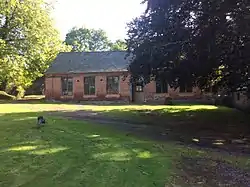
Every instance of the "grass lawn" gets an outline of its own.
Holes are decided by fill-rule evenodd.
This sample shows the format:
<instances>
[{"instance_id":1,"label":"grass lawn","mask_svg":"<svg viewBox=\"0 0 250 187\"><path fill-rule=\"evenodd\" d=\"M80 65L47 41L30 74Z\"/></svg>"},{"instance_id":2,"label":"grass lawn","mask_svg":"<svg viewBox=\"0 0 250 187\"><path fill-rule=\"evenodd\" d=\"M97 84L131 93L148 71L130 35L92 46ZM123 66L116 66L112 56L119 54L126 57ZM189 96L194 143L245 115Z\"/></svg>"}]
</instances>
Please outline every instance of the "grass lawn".
<instances>
[{"instance_id":1,"label":"grass lawn","mask_svg":"<svg viewBox=\"0 0 250 187\"><path fill-rule=\"evenodd\" d=\"M21 104L16 103L14 104L5 104L1 105L6 108L6 112L12 113L13 106L15 107L15 111L25 112L36 111L42 112L43 111L81 111L79 110L97 112L104 115L117 118L124 118L131 119L135 121L155 121L150 119L154 117L167 119L172 121L175 120L185 120L187 123L187 120L195 121L200 120L208 120L212 122L220 120L231 122L237 122L245 120L245 116L241 113L225 107L221 107L210 105L178 105L174 106L154 105L110 105L106 106L90 105L83 105L63 104L45 103L29 102L31 103ZM220 116L215 119L214 115Z\"/></svg>"},{"instance_id":2,"label":"grass lawn","mask_svg":"<svg viewBox=\"0 0 250 187\"><path fill-rule=\"evenodd\" d=\"M84 110L91 110L103 112L110 111L109 115L116 110L125 112L131 110L131 116L135 110L170 110L173 112L182 106L173 107L159 106L87 106L56 104L0 104L0 179L0 187L18 186L29 187L29 186L46 187L58 186L62 187L93 186L118 186L123 187L140 186L144 187L151 186L170 186L177 183L186 183L177 177L181 171L179 165L183 157L196 158L204 158L205 157L224 160L238 167L246 167L250 163L249 158L242 156L235 156L214 152L208 152L185 146L180 146L173 142L161 143L129 136L123 133L91 123L66 119L61 117L56 117L50 116L45 112L49 111L68 110L66 111ZM42 114L48 118L48 124L39 130L34 128L36 121L36 117Z\"/></svg>"}]
</instances>

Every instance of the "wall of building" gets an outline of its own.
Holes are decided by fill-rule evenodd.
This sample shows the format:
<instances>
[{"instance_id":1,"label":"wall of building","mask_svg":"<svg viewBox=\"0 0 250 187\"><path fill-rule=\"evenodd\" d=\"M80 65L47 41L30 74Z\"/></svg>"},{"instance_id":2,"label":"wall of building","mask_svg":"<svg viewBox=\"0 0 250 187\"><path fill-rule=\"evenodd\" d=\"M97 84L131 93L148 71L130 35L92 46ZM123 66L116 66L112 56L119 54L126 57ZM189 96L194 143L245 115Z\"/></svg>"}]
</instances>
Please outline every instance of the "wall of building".
<instances>
[{"instance_id":1,"label":"wall of building","mask_svg":"<svg viewBox=\"0 0 250 187\"><path fill-rule=\"evenodd\" d=\"M75 74L60 74L46 75L45 80L45 95L46 99L63 100L75 100L79 101L90 100L130 100L130 94L129 77L128 77L124 80L123 78L125 74L124 72L119 72L115 73L97 73ZM107 94L107 76L118 76L120 77L119 82L119 93L110 95L111 94ZM71 96L63 96L62 93L61 77L72 77L73 79L73 95ZM95 76L95 95L84 95L84 77L88 77L90 76Z\"/></svg>"},{"instance_id":2,"label":"wall of building","mask_svg":"<svg viewBox=\"0 0 250 187\"><path fill-rule=\"evenodd\" d=\"M193 88L192 92L187 92L181 93L179 89L180 88L174 89L169 86L168 89L168 93L156 93L156 83L155 81L151 81L149 84L145 85L144 90L145 103L146 102L155 102L164 103L166 97L169 97L175 99L201 99L202 97L201 91L199 88L195 87Z\"/></svg>"},{"instance_id":3,"label":"wall of building","mask_svg":"<svg viewBox=\"0 0 250 187\"><path fill-rule=\"evenodd\" d=\"M82 101L89 100L87 101L96 100L121 100L132 101L132 94L130 85L129 80L130 76L127 76L125 80L123 78L125 74L124 72L115 72L113 73L97 73L75 74L68 74L46 75L45 80L45 94L47 99L62 100L73 100ZM173 89L169 87L168 89L168 93L156 93L156 82L152 80L149 84L145 85L143 94L141 94L142 99L141 100L145 102L152 103L164 103L165 97L170 97L174 99L201 99L202 97L201 91L195 87L193 88L192 92L181 93L179 89ZM119 94L107 94L107 76L120 76L119 85ZM62 96L61 77L73 77L73 96ZM84 78L89 76L95 76L95 95L84 95Z\"/></svg>"}]
</instances>

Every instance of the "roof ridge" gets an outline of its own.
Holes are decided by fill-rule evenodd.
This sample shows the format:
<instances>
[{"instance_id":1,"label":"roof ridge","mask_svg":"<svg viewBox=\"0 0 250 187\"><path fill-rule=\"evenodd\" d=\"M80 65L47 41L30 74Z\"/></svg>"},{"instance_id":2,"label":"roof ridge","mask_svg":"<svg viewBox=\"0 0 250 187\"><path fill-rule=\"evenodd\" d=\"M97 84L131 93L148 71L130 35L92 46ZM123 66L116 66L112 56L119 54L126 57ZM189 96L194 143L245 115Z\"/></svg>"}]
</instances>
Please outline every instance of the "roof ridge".
<instances>
[{"instance_id":1,"label":"roof ridge","mask_svg":"<svg viewBox=\"0 0 250 187\"><path fill-rule=\"evenodd\" d=\"M113 50L109 51L90 51L76 52L73 51L69 52L60 52L60 54L72 53L76 53L74 54L79 53L106 53L121 52L126 52L128 51L118 50Z\"/></svg>"}]
</instances>

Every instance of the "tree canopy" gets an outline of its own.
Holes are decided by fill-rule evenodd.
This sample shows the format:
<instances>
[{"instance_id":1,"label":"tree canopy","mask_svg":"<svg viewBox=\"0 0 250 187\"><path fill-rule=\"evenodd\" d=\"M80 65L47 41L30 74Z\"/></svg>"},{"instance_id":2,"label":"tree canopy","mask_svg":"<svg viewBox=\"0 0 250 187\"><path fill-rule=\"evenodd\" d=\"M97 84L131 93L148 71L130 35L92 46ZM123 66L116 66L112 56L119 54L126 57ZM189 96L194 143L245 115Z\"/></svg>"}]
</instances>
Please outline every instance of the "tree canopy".
<instances>
[{"instance_id":1,"label":"tree canopy","mask_svg":"<svg viewBox=\"0 0 250 187\"><path fill-rule=\"evenodd\" d=\"M76 52L91 51L98 51L119 50L126 50L127 48L126 42L120 39L117 40L113 42L108 38L107 34L104 30L100 29L96 30L97 29L81 28L73 27L66 35L65 43L68 45L72 46L72 51Z\"/></svg>"},{"instance_id":2,"label":"tree canopy","mask_svg":"<svg viewBox=\"0 0 250 187\"><path fill-rule=\"evenodd\" d=\"M110 45L107 35L105 31L101 29L95 30L96 29L81 28L73 27L66 36L65 43L72 46L72 51L78 52L89 51L97 51L108 50Z\"/></svg>"},{"instance_id":3,"label":"tree canopy","mask_svg":"<svg viewBox=\"0 0 250 187\"><path fill-rule=\"evenodd\" d=\"M50 6L42 0L22 0L24 1L16 0L4 0L0 2L0 75L0 90L6 90L17 89L17 91L22 92L24 88L30 86L35 79L43 75L43 74L49 66L51 62L60 51L68 50L67 49L60 40L58 32L53 26L50 16Z\"/></svg>"},{"instance_id":4,"label":"tree canopy","mask_svg":"<svg viewBox=\"0 0 250 187\"><path fill-rule=\"evenodd\" d=\"M126 42L120 39L116 40L116 41L112 43L111 41L110 46L110 50L115 51L123 51L127 50L127 46Z\"/></svg>"},{"instance_id":5,"label":"tree canopy","mask_svg":"<svg viewBox=\"0 0 250 187\"><path fill-rule=\"evenodd\" d=\"M249 87L250 43L250 2L243 0L224 1L208 0L193 0L189 1L183 0L144 0L148 3L148 7L145 13L128 24L128 51L134 57L130 67L132 73L132 77L136 78L141 77L147 82L153 78L161 77L167 80L172 87L177 87L181 81L188 81L201 88L215 87L229 91L234 91L241 87Z\"/></svg>"}]
</instances>

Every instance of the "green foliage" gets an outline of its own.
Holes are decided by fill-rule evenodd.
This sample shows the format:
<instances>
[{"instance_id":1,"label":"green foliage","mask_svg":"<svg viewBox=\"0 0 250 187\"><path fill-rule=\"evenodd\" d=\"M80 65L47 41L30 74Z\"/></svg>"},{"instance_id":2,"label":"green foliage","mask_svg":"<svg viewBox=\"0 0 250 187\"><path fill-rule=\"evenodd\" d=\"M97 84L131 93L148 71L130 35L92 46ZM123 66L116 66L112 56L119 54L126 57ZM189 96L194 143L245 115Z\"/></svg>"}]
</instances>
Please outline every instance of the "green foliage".
<instances>
[{"instance_id":1,"label":"green foliage","mask_svg":"<svg viewBox=\"0 0 250 187\"><path fill-rule=\"evenodd\" d=\"M125 41L118 39L120 40L117 40L114 42L110 44L110 49L113 51L123 51L127 50L127 45Z\"/></svg>"},{"instance_id":2,"label":"green foliage","mask_svg":"<svg viewBox=\"0 0 250 187\"><path fill-rule=\"evenodd\" d=\"M200 0L189 1L183 0L172 0L168 1L162 0L146 0L148 3L148 8L145 14L140 17L133 20L129 25L128 35L129 39L127 40L129 53L134 56L134 60L130 67L132 74L134 78L143 77L146 82L153 78L160 77L165 78L169 82L171 86L176 87L183 81L188 81L202 88L215 87L229 91L234 91L240 87L249 86L249 80L250 52L250 30L249 13L250 2L243 0L228 1Z\"/></svg>"},{"instance_id":3,"label":"green foliage","mask_svg":"<svg viewBox=\"0 0 250 187\"><path fill-rule=\"evenodd\" d=\"M72 46L72 51L76 52L91 51L105 51L109 50L116 51L122 51L127 50L127 46L125 41L119 39L114 42L112 42L109 40L105 31L101 29L98 30L85 28L81 28L73 27L66 36L65 43L70 46Z\"/></svg>"},{"instance_id":4,"label":"green foliage","mask_svg":"<svg viewBox=\"0 0 250 187\"><path fill-rule=\"evenodd\" d=\"M99 51L108 50L109 48L109 41L107 35L104 30L99 29L99 30L83 28L79 28L73 27L66 36L65 43L68 45L72 46L72 51L78 52L89 51Z\"/></svg>"},{"instance_id":5,"label":"green foliage","mask_svg":"<svg viewBox=\"0 0 250 187\"><path fill-rule=\"evenodd\" d=\"M0 100L13 100L16 98L14 96L10 95L3 91L0 91Z\"/></svg>"},{"instance_id":6,"label":"green foliage","mask_svg":"<svg viewBox=\"0 0 250 187\"><path fill-rule=\"evenodd\" d=\"M41 76L49 66L51 61L55 58L58 52L68 50L66 46L60 41L58 32L54 29L50 15L50 6L42 0L26 0L22 1L16 0L4 0L0 2L0 79L0 88L4 90L8 88L14 88L21 92L33 82L36 78Z\"/></svg>"}]
</instances>

